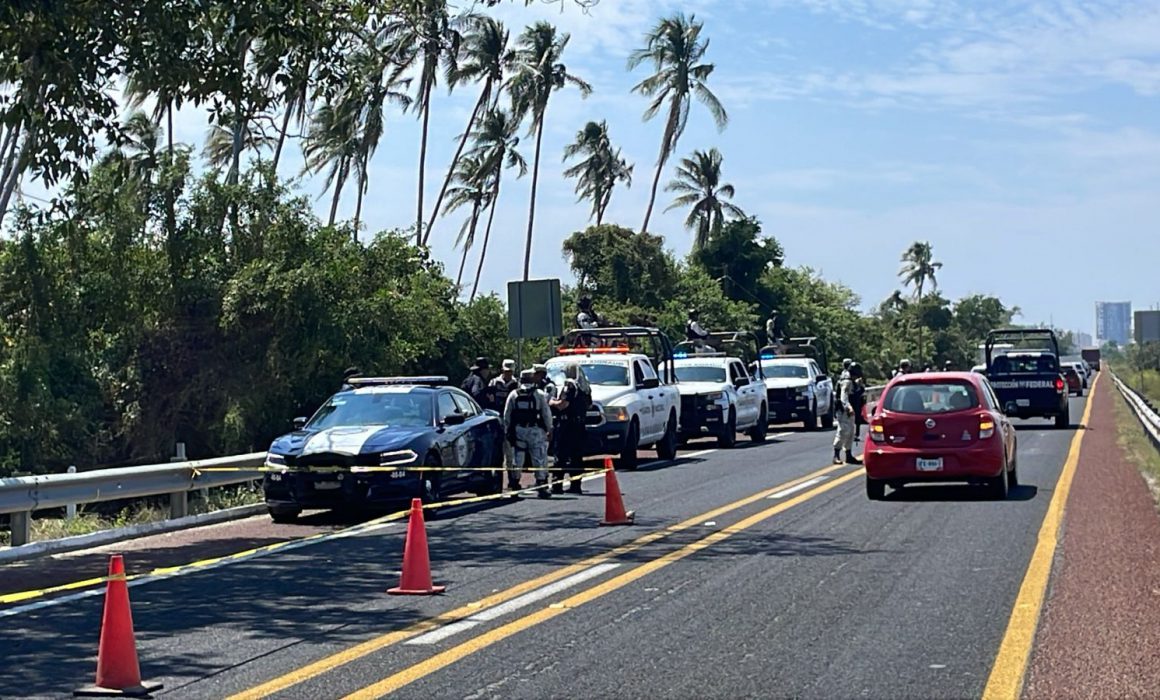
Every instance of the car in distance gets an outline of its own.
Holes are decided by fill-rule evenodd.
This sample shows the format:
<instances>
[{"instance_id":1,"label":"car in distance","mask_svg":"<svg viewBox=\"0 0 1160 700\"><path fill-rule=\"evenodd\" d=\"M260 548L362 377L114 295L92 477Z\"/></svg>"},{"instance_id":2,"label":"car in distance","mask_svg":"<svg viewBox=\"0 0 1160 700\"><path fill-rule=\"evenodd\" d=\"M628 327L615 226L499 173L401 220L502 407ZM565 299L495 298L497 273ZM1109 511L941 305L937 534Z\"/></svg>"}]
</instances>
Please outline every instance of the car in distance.
<instances>
[{"instance_id":1,"label":"car in distance","mask_svg":"<svg viewBox=\"0 0 1160 700\"><path fill-rule=\"evenodd\" d=\"M884 499L886 485L897 490L907 483L936 482L964 482L984 485L995 499L1006 499L1010 487L1018 483L1016 433L986 378L974 372L931 372L898 376L888 383L870 419L870 437L863 454L867 497L872 500Z\"/></svg>"},{"instance_id":2,"label":"car in distance","mask_svg":"<svg viewBox=\"0 0 1160 700\"><path fill-rule=\"evenodd\" d=\"M1023 419L1037 417L1052 418L1057 428L1067 428L1070 423L1068 385L1062 374L1058 340L1053 330L1045 328L1010 328L989 331L985 344L985 355L989 385L999 399L1005 415ZM1009 348L997 353L1003 344Z\"/></svg>"},{"instance_id":3,"label":"car in distance","mask_svg":"<svg viewBox=\"0 0 1160 700\"><path fill-rule=\"evenodd\" d=\"M1066 364L1061 367L1061 373L1067 383L1069 394L1077 396L1083 396L1085 383L1083 377L1074 365Z\"/></svg>"},{"instance_id":4,"label":"car in distance","mask_svg":"<svg viewBox=\"0 0 1160 700\"><path fill-rule=\"evenodd\" d=\"M482 409L467 393L446 385L447 377L349 378L352 388L333 394L310 419L295 419L295 430L274 440L268 451L263 488L267 508L274 522L292 522L305 509L328 509L341 510L401 504L417 497L430 504L466 490L483 496L503 492L503 471L482 469L502 464L504 432L498 412ZM418 466L447 468L464 467L464 471L415 471Z\"/></svg>"}]
</instances>

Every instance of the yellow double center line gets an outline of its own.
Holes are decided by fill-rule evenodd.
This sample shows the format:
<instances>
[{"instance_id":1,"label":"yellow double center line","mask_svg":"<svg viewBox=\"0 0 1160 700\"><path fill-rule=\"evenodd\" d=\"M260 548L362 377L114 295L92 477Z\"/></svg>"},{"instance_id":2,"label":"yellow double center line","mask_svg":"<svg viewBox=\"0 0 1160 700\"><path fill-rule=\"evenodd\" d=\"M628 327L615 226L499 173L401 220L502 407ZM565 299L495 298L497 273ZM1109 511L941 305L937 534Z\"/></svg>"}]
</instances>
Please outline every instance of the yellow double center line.
<instances>
[{"instance_id":1,"label":"yellow double center line","mask_svg":"<svg viewBox=\"0 0 1160 700\"><path fill-rule=\"evenodd\" d=\"M600 555L583 560L443 614L369 640L233 696L229 700L257 700L310 680L337 668L451 622L463 619L549 584L642 548L657 541L771 496L793 486L848 467L836 464L696 516L664 529L650 533ZM860 475L862 470L856 470L762 511L741 521L566 599L560 606L551 606L481 635L394 675L359 692L354 697L377 697L414 681L505 638L575 607L613 591L844 483Z\"/></svg>"}]
</instances>

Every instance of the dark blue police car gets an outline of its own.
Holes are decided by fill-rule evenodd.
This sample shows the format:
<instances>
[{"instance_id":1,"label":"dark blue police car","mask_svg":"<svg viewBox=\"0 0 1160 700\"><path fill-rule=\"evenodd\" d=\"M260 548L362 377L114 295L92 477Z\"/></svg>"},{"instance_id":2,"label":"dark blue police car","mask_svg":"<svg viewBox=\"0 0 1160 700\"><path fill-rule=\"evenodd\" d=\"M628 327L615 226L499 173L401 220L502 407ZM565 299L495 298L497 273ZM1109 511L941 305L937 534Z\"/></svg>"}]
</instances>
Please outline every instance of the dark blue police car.
<instances>
[{"instance_id":1,"label":"dark blue police car","mask_svg":"<svg viewBox=\"0 0 1160 700\"><path fill-rule=\"evenodd\" d=\"M269 447L263 486L265 501L274 522L291 522L305 509L347 509L404 504L416 496L429 503L444 500L450 495L465 492L488 495L503 491L503 429L498 413L482 409L468 394L447 385L447 377L350 378L351 388L333 395L310 419L295 419L295 431L278 438ZM438 471L414 471L417 466L452 468Z\"/></svg>"}]
</instances>

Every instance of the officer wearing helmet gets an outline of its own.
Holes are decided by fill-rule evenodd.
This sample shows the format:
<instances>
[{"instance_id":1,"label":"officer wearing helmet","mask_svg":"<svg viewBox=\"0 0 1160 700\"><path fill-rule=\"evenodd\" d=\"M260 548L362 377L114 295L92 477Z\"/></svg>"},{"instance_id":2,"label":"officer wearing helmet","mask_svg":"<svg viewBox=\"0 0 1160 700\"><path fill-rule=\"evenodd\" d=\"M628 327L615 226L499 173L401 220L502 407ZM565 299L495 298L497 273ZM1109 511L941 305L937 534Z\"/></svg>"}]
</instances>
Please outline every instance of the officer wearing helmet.
<instances>
[{"instance_id":1,"label":"officer wearing helmet","mask_svg":"<svg viewBox=\"0 0 1160 700\"><path fill-rule=\"evenodd\" d=\"M503 414L508 443L513 446L514 458L508 469L508 484L510 492L520 490L520 476L526 461L530 460L536 476L537 495L542 498L550 497L547 487L548 479L548 447L551 437L552 417L547 396L537 385L534 370L522 370L518 387L508 395Z\"/></svg>"},{"instance_id":2,"label":"officer wearing helmet","mask_svg":"<svg viewBox=\"0 0 1160 700\"><path fill-rule=\"evenodd\" d=\"M899 364L898 368L894 372L892 376L897 376L911 373L911 361L908 359L902 359Z\"/></svg>"},{"instance_id":3,"label":"officer wearing helmet","mask_svg":"<svg viewBox=\"0 0 1160 700\"><path fill-rule=\"evenodd\" d=\"M687 316L688 316L685 328L686 336L686 341L692 341L698 350L702 350L705 344L705 340L709 337L709 332L703 328L699 322L699 311L695 308L689 308Z\"/></svg>"}]
</instances>

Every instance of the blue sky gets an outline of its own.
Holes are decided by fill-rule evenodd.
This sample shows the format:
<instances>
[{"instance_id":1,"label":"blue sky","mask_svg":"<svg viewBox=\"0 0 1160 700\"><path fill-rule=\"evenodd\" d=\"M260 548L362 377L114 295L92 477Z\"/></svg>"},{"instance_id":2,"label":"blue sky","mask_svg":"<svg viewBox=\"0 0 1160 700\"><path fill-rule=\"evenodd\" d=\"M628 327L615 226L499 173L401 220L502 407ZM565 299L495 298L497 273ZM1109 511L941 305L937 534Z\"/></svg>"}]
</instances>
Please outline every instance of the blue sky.
<instances>
[{"instance_id":1,"label":"blue sky","mask_svg":"<svg viewBox=\"0 0 1160 700\"><path fill-rule=\"evenodd\" d=\"M705 110L695 107L678 155L715 146L723 152L726 179L737 187L736 204L763 220L765 231L782 241L789 264L811 266L855 289L869 308L897 288L898 255L912 240L928 239L944 267L938 278L944 294L991 293L1023 308L1026 320L1093 332L1095 300L1130 300L1140 308L1160 303L1160 3L1155 0L1016 1L926 0L602 0L586 14L572 4L511 1L496 10L515 34L534 19L549 19L573 36L565 57L569 69L594 84L595 93L585 101L572 89L557 94L548 110L532 276L572 278L560 253L560 241L587 224L588 207L575 202L571 183L562 178L561 151L588 119L607 119L613 139L636 166L634 186L615 193L606 220L635 228L641 225L661 124L641 122L644 100L629 90L646 72L626 73L625 58L658 17L679 9L697 14L712 42L706 59L717 65L710 84L729 110L731 125L719 134ZM369 231L405 226L413 221L419 128L413 115L393 115L372 167L365 217ZM521 274L530 179L508 182L499 205L484 287L499 290ZM468 89L449 96L442 90L433 103L426 207L430 206L477 94ZM651 226L679 256L687 253L691 238L681 225L684 213L673 211L655 218ZM457 214L436 224L432 245L454 276L459 256L450 246L463 218ZM204 114L187 110L179 120L180 138L201 143L205 130ZM321 181L307 178L302 185L311 195L321 193ZM294 153L284 172L295 176L302 163ZM354 191L343 200L342 215L353 215ZM323 215L329 200L324 196L316 205Z\"/></svg>"}]
</instances>

